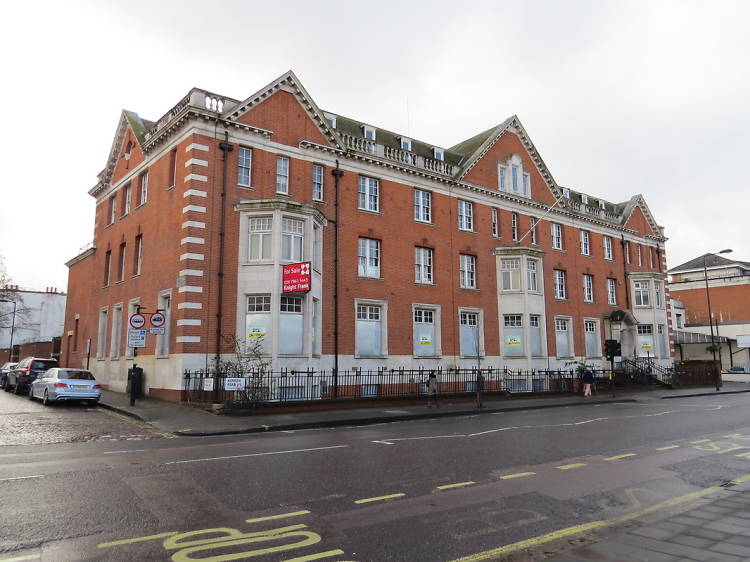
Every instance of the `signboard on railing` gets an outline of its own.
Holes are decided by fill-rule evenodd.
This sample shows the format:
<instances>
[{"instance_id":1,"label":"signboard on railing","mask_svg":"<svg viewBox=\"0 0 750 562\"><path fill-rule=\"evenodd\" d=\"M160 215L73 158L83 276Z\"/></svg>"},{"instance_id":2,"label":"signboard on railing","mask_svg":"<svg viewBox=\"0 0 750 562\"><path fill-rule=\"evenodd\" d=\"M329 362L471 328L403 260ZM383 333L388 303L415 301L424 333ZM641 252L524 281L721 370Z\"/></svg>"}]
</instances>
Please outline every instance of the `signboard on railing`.
<instances>
[{"instance_id":1,"label":"signboard on railing","mask_svg":"<svg viewBox=\"0 0 750 562\"><path fill-rule=\"evenodd\" d=\"M310 281L311 277L311 266L310 262L301 262L299 263L283 265L282 274L282 293L306 293L310 291L311 283Z\"/></svg>"},{"instance_id":2,"label":"signboard on railing","mask_svg":"<svg viewBox=\"0 0 750 562\"><path fill-rule=\"evenodd\" d=\"M234 391L243 389L245 386L245 379L241 377L226 377L224 380L224 389L228 391Z\"/></svg>"},{"instance_id":3,"label":"signboard on railing","mask_svg":"<svg viewBox=\"0 0 750 562\"><path fill-rule=\"evenodd\" d=\"M739 335L739 333L736 337L737 341L737 347L742 348L750 348L750 335Z\"/></svg>"}]
</instances>

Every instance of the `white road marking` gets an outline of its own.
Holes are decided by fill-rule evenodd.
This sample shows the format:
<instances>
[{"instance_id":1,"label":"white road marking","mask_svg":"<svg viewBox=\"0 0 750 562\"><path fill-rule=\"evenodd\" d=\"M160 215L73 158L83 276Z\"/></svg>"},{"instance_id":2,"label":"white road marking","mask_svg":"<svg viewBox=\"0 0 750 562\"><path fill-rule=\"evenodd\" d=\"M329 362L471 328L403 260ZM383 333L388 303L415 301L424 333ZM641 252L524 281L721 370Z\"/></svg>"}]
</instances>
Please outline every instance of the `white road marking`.
<instances>
[{"instance_id":1,"label":"white road marking","mask_svg":"<svg viewBox=\"0 0 750 562\"><path fill-rule=\"evenodd\" d=\"M396 438L371 441L374 443L389 445L393 445L396 441L417 440L444 439L445 438L463 438L468 436L462 434L460 435L452 435L430 436L409 437L405 438Z\"/></svg>"},{"instance_id":2,"label":"white road marking","mask_svg":"<svg viewBox=\"0 0 750 562\"><path fill-rule=\"evenodd\" d=\"M319 451L342 448L348 448L350 445L337 445L339 446L334 446L314 448L279 451L261 453L237 455L226 456L197 459L174 461L163 463L164 465L168 465L190 463L210 461L254 457L305 452Z\"/></svg>"},{"instance_id":3,"label":"white road marking","mask_svg":"<svg viewBox=\"0 0 750 562\"><path fill-rule=\"evenodd\" d=\"M131 450L111 451L101 453L105 455L110 454L123 454L137 452L144 452L148 450L142 449L137 449L135 450Z\"/></svg>"},{"instance_id":4,"label":"white road marking","mask_svg":"<svg viewBox=\"0 0 750 562\"><path fill-rule=\"evenodd\" d=\"M25 476L17 477L6 478L0 479L0 482L7 481L12 481L28 479L43 478L47 476L48 475L33 475L29 476Z\"/></svg>"}]
</instances>

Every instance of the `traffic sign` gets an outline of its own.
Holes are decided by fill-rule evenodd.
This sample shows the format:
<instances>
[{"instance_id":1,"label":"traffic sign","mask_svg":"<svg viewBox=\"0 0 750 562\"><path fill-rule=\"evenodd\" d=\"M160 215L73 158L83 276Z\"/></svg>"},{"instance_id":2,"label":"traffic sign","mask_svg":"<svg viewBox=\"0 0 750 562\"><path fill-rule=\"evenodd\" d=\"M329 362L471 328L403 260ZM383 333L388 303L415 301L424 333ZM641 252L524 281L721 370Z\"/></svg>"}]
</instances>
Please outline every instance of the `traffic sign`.
<instances>
[{"instance_id":1,"label":"traffic sign","mask_svg":"<svg viewBox=\"0 0 750 562\"><path fill-rule=\"evenodd\" d=\"M152 335L165 335L166 331L165 327L151 327L148 332Z\"/></svg>"},{"instance_id":2,"label":"traffic sign","mask_svg":"<svg viewBox=\"0 0 750 562\"><path fill-rule=\"evenodd\" d=\"M163 326L166 320L164 314L157 312L150 315L150 322L152 326L157 328Z\"/></svg>"},{"instance_id":3,"label":"traffic sign","mask_svg":"<svg viewBox=\"0 0 750 562\"><path fill-rule=\"evenodd\" d=\"M129 321L131 327L137 330L142 329L146 321L144 315L139 313L135 313L130 316Z\"/></svg>"},{"instance_id":4,"label":"traffic sign","mask_svg":"<svg viewBox=\"0 0 750 562\"><path fill-rule=\"evenodd\" d=\"M146 347L146 338L147 330L139 329L129 329L128 332L128 347L135 348L141 348Z\"/></svg>"}]
</instances>

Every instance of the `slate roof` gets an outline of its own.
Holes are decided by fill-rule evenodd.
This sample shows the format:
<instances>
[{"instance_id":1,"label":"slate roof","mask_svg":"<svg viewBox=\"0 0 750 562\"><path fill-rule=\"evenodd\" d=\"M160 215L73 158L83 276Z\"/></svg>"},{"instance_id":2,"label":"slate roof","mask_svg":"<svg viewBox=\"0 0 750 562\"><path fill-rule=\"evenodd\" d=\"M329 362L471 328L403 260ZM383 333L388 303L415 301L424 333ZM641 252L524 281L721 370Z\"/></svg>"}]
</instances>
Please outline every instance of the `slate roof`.
<instances>
[{"instance_id":1,"label":"slate roof","mask_svg":"<svg viewBox=\"0 0 750 562\"><path fill-rule=\"evenodd\" d=\"M737 265L745 268L750 269L750 262L747 262L727 259L720 255L708 253L693 259L669 270L669 273L676 273L693 270L702 269L704 264L704 256L706 260L706 267L729 267Z\"/></svg>"}]
</instances>

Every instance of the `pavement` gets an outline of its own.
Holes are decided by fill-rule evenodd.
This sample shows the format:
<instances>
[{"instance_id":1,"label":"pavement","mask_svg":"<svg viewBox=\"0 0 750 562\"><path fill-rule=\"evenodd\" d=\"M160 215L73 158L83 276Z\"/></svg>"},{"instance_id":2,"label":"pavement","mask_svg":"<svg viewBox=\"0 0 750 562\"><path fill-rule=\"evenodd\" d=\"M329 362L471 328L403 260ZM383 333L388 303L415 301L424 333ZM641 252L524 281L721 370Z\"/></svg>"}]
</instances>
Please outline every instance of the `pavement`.
<instances>
[{"instance_id":1,"label":"pavement","mask_svg":"<svg viewBox=\"0 0 750 562\"><path fill-rule=\"evenodd\" d=\"M161 431L187 437L254 433L343 426L350 426L497 412L633 401L750 392L750 377L746 376L743 382L725 381L721 391L705 387L674 390L670 389L617 391L615 399L608 393L601 392L588 399L580 395L568 396L533 396L523 395L505 396L485 395L482 408L477 408L475 401L462 397L441 399L440 406L428 408L425 402L395 400L385 405L381 402L370 406L347 408L331 403L331 408L276 412L272 409L264 409L255 413L245 412L241 415L220 415L197 405L192 406L149 398L137 399L135 406L130 406L129 397L125 394L107 390L103 391L100 406L152 424Z\"/></svg>"}]
</instances>

